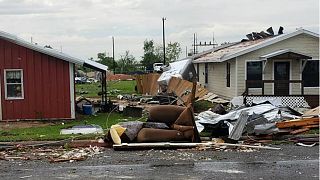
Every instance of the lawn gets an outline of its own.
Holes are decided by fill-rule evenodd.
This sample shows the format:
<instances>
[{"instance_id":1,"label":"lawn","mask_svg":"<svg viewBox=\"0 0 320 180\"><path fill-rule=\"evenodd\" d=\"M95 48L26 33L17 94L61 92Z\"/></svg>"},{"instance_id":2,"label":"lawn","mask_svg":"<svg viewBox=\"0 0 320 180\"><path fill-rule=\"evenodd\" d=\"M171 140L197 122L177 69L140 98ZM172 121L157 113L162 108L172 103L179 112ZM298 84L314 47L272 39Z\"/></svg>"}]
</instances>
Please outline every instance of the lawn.
<instances>
[{"instance_id":1,"label":"lawn","mask_svg":"<svg viewBox=\"0 0 320 180\"><path fill-rule=\"evenodd\" d=\"M60 135L60 130L64 128L68 128L77 125L93 124L100 125L104 129L108 129L111 125L116 124L119 122L134 120L135 118L125 117L121 114L113 112L109 117L109 113L100 113L94 116L88 116L78 115L77 120L71 121L60 121L50 125L39 127L21 128L17 128L10 130L0 130L0 141L11 141L48 140L60 140L73 137L77 137L80 135ZM113 81L109 82L107 88L109 97L115 97L119 94L132 94L136 93L135 90L136 81ZM85 97L100 97L97 93L101 91L100 83L89 83L85 84L76 84L76 88L77 96L81 95ZM88 135L79 137L82 139L94 139L98 135ZM81 91L87 91L87 94L80 94Z\"/></svg>"},{"instance_id":2,"label":"lawn","mask_svg":"<svg viewBox=\"0 0 320 180\"><path fill-rule=\"evenodd\" d=\"M119 94L132 94L136 93L135 90L136 81L132 80L127 80L129 81L109 81L107 85L107 87L108 95L111 96L115 97L116 96ZM81 95L85 97L101 97L97 94L100 92L101 92L101 84L99 83L88 83L84 84L76 84L76 95L79 96ZM80 92L82 92L89 92L86 94Z\"/></svg>"},{"instance_id":3,"label":"lawn","mask_svg":"<svg viewBox=\"0 0 320 180\"><path fill-rule=\"evenodd\" d=\"M126 117L121 114L117 113L111 113L108 119L109 113L100 113L95 116L83 116L78 120L66 122L57 122L53 125L51 125L40 127L22 128L18 128L10 130L0 130L0 141L4 142L5 141L29 141L34 140L32 141L49 140L61 140L74 137L77 137L77 139L94 139L100 135L87 135L79 137L79 135L60 135L60 130L64 128L68 128L77 125L93 124L100 125L106 131L110 126L119 122L130 121L138 119L136 118Z\"/></svg>"}]
</instances>

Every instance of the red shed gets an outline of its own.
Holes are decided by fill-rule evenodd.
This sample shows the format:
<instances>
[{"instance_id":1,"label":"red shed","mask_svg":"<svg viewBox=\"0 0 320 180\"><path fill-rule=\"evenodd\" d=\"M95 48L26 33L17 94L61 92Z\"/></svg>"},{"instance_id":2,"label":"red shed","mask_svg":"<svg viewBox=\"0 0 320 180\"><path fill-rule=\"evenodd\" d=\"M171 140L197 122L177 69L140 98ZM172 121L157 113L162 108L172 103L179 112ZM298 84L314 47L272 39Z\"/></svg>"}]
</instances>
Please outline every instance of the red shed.
<instances>
[{"instance_id":1,"label":"red shed","mask_svg":"<svg viewBox=\"0 0 320 180\"><path fill-rule=\"evenodd\" d=\"M74 74L74 64L85 65L98 70L106 71L107 67L89 60L83 60L69 56L65 54L49 48L45 48L25 41L5 32L0 32L0 101L0 120L24 120L47 119L75 119L75 97Z\"/></svg>"}]
</instances>

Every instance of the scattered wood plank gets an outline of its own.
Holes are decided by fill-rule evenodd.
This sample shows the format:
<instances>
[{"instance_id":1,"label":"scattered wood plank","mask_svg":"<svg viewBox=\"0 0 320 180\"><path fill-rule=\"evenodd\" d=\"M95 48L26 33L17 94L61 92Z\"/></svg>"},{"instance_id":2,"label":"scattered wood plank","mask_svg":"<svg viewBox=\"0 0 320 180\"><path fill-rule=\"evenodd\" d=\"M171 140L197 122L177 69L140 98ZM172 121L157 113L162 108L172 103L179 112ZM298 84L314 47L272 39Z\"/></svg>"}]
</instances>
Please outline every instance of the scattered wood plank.
<instances>
[{"instance_id":1,"label":"scattered wood plank","mask_svg":"<svg viewBox=\"0 0 320 180\"><path fill-rule=\"evenodd\" d=\"M313 125L319 125L319 118L317 117L315 118L307 118L295 120L284 121L282 122L277 122L276 125L279 129L284 128L291 128L304 126Z\"/></svg>"},{"instance_id":2,"label":"scattered wood plank","mask_svg":"<svg viewBox=\"0 0 320 180\"><path fill-rule=\"evenodd\" d=\"M303 129L299 129L291 131L290 134L294 135L297 134L305 132L311 130L308 128L301 128Z\"/></svg>"},{"instance_id":3,"label":"scattered wood plank","mask_svg":"<svg viewBox=\"0 0 320 180\"><path fill-rule=\"evenodd\" d=\"M319 123L318 125L314 125L302 126L305 128L310 128L308 129L315 128L319 128Z\"/></svg>"},{"instance_id":4,"label":"scattered wood plank","mask_svg":"<svg viewBox=\"0 0 320 180\"><path fill-rule=\"evenodd\" d=\"M152 73L148 74L140 75L135 76L137 87L138 94L139 93L144 94L155 95L157 94L159 87L158 89L158 85L157 81L160 76L160 74L156 73Z\"/></svg>"}]
</instances>

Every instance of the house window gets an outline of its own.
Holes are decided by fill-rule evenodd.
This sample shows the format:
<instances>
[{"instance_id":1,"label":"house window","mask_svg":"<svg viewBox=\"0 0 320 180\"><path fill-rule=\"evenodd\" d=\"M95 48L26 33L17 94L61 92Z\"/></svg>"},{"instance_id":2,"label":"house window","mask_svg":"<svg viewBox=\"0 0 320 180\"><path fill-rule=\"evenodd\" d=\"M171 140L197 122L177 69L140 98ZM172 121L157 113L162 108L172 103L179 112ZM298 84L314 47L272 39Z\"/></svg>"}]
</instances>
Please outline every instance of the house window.
<instances>
[{"instance_id":1,"label":"house window","mask_svg":"<svg viewBox=\"0 0 320 180\"><path fill-rule=\"evenodd\" d=\"M306 64L302 74L302 79L304 83L304 87L319 87L319 60L308 60Z\"/></svg>"},{"instance_id":2,"label":"house window","mask_svg":"<svg viewBox=\"0 0 320 180\"><path fill-rule=\"evenodd\" d=\"M205 68L204 72L205 78L205 84L208 84L208 63L205 63Z\"/></svg>"},{"instance_id":3,"label":"house window","mask_svg":"<svg viewBox=\"0 0 320 180\"><path fill-rule=\"evenodd\" d=\"M226 67L226 86L229 87L230 87L230 64L231 63L227 62Z\"/></svg>"},{"instance_id":4,"label":"house window","mask_svg":"<svg viewBox=\"0 0 320 180\"><path fill-rule=\"evenodd\" d=\"M8 69L4 70L5 93L5 98L8 99L23 99L23 70L15 69Z\"/></svg>"},{"instance_id":5,"label":"house window","mask_svg":"<svg viewBox=\"0 0 320 180\"><path fill-rule=\"evenodd\" d=\"M262 88L262 72L263 70L262 66L262 62L260 61L255 61L251 62L247 62L247 70L246 79L249 81L257 81L255 82L248 82L247 87L250 88Z\"/></svg>"}]
</instances>

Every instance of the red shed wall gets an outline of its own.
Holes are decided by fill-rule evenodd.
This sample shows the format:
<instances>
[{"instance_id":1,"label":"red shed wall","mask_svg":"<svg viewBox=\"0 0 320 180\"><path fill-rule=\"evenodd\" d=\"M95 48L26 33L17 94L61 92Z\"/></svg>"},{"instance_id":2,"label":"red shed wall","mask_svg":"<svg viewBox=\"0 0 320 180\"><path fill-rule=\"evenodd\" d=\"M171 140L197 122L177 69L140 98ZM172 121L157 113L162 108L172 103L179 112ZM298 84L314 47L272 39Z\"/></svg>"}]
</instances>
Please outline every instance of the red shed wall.
<instances>
[{"instance_id":1,"label":"red shed wall","mask_svg":"<svg viewBox=\"0 0 320 180\"><path fill-rule=\"evenodd\" d=\"M71 118L70 83L70 77L69 62L49 56L27 48L23 47L2 39L0 39L0 73L2 116L2 120L27 119ZM5 100L4 81L4 69L23 69L24 100Z\"/></svg>"}]
</instances>

